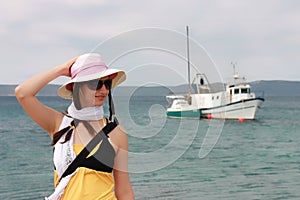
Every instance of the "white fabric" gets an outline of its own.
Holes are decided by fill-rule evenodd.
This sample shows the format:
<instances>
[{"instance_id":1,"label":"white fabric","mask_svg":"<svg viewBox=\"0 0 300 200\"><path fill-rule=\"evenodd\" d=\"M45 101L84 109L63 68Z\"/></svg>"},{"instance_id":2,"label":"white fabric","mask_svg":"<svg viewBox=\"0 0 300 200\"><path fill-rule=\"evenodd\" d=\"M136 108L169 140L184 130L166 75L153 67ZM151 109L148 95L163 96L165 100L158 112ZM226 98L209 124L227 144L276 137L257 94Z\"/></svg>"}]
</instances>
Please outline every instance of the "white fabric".
<instances>
[{"instance_id":1,"label":"white fabric","mask_svg":"<svg viewBox=\"0 0 300 200\"><path fill-rule=\"evenodd\" d=\"M53 161L59 178L63 175L64 172L72 161L75 159L76 155L73 148L73 142L74 134L72 134L70 140L65 143L61 143L65 141L66 133L58 140L59 141L55 144L55 148L53 157ZM76 173L77 169L75 172L61 179L61 180L55 189L54 193L48 197L45 197L45 200L59 200L62 195L64 192L64 190L72 176ZM60 126L59 130L60 130L70 125L70 124L73 119L65 116L64 117Z\"/></svg>"},{"instance_id":2,"label":"white fabric","mask_svg":"<svg viewBox=\"0 0 300 200\"><path fill-rule=\"evenodd\" d=\"M73 102L72 102L70 106L68 108L68 114L73 118L81 120L98 120L102 119L104 115L103 106L99 106L91 107L82 108L81 110L77 110Z\"/></svg>"}]
</instances>

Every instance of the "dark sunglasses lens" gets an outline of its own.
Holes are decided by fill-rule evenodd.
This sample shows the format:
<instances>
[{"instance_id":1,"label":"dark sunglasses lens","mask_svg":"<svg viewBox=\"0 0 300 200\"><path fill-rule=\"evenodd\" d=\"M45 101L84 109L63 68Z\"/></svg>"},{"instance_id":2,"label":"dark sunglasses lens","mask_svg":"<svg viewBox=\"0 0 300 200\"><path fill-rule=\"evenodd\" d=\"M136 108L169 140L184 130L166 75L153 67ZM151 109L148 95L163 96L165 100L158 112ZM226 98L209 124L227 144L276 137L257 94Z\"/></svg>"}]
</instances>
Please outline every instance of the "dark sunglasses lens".
<instances>
[{"instance_id":1,"label":"dark sunglasses lens","mask_svg":"<svg viewBox=\"0 0 300 200\"><path fill-rule=\"evenodd\" d=\"M94 90L95 90L99 87L99 83L98 80L94 80L96 81L90 81L86 82L87 85L89 89Z\"/></svg>"},{"instance_id":2,"label":"dark sunglasses lens","mask_svg":"<svg viewBox=\"0 0 300 200\"><path fill-rule=\"evenodd\" d=\"M109 79L102 81L103 80L99 80L91 81L87 82L87 87L88 85L89 89L94 90L98 90L102 88L103 84L104 84L107 90L111 89L112 81L111 79Z\"/></svg>"}]
</instances>

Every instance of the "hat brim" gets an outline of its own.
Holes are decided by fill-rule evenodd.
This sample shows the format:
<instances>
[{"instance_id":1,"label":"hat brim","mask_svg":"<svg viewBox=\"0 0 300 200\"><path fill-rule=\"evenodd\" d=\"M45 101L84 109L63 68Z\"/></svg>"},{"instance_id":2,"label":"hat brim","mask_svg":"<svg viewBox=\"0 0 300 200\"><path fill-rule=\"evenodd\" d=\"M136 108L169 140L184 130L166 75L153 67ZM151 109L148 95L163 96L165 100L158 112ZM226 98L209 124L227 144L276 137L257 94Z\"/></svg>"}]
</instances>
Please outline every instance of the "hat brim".
<instances>
[{"instance_id":1,"label":"hat brim","mask_svg":"<svg viewBox=\"0 0 300 200\"><path fill-rule=\"evenodd\" d=\"M117 74L115 78L113 78L112 83L112 89L114 88L121 83L126 79L126 75L124 71L116 69L107 69L107 70L93 74L85 76L80 77L76 77L67 82L61 86L58 90L58 95L63 98L68 99L72 99L72 91L67 89L67 87L66 86L71 83L82 82L98 79L114 74Z\"/></svg>"}]
</instances>

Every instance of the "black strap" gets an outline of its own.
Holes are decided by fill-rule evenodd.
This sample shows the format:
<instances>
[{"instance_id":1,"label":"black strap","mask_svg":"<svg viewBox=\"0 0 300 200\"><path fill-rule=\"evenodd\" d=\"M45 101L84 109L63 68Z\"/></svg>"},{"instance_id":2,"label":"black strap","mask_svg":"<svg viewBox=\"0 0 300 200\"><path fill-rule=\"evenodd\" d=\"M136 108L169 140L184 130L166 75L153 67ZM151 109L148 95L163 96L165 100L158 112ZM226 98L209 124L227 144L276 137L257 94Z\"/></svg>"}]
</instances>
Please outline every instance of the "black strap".
<instances>
[{"instance_id":1,"label":"black strap","mask_svg":"<svg viewBox=\"0 0 300 200\"><path fill-rule=\"evenodd\" d=\"M116 116L115 111L113 100L112 95L111 89L110 89L108 94L109 98L109 111L110 113L109 120L112 121L112 117L114 118L114 122L117 124L119 124L119 123Z\"/></svg>"},{"instance_id":2,"label":"black strap","mask_svg":"<svg viewBox=\"0 0 300 200\"><path fill-rule=\"evenodd\" d=\"M78 155L68 167L63 174L59 181L66 176L73 173L78 167L86 158L95 147L101 140L101 134L105 134L107 136L109 132L111 132L117 125L116 123L112 122L110 122L99 132L98 133L86 146Z\"/></svg>"}]
</instances>

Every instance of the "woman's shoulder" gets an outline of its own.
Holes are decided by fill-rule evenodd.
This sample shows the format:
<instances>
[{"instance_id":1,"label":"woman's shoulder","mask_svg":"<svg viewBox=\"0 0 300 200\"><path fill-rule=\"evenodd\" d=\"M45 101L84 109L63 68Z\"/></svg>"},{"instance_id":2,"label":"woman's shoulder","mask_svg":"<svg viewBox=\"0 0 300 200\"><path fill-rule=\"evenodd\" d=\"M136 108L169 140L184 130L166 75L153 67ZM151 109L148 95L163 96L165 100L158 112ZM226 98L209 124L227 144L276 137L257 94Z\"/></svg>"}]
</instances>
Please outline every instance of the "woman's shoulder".
<instances>
[{"instance_id":1,"label":"woman's shoulder","mask_svg":"<svg viewBox=\"0 0 300 200\"><path fill-rule=\"evenodd\" d=\"M127 137L127 133L124 127L120 125L118 125L112 130L112 134L113 134L119 137Z\"/></svg>"},{"instance_id":2,"label":"woman's shoulder","mask_svg":"<svg viewBox=\"0 0 300 200\"><path fill-rule=\"evenodd\" d=\"M109 135L109 136L113 143L117 145L119 147L124 147L124 145L127 146L128 138L126 131L124 127L120 125L117 125L111 132Z\"/></svg>"},{"instance_id":3,"label":"woman's shoulder","mask_svg":"<svg viewBox=\"0 0 300 200\"><path fill-rule=\"evenodd\" d=\"M118 124L115 122L113 122L106 118L106 123L108 124L109 123L113 123L117 126L113 129L113 132L117 132L122 134L126 134L126 131L124 127L119 124Z\"/></svg>"}]
</instances>

